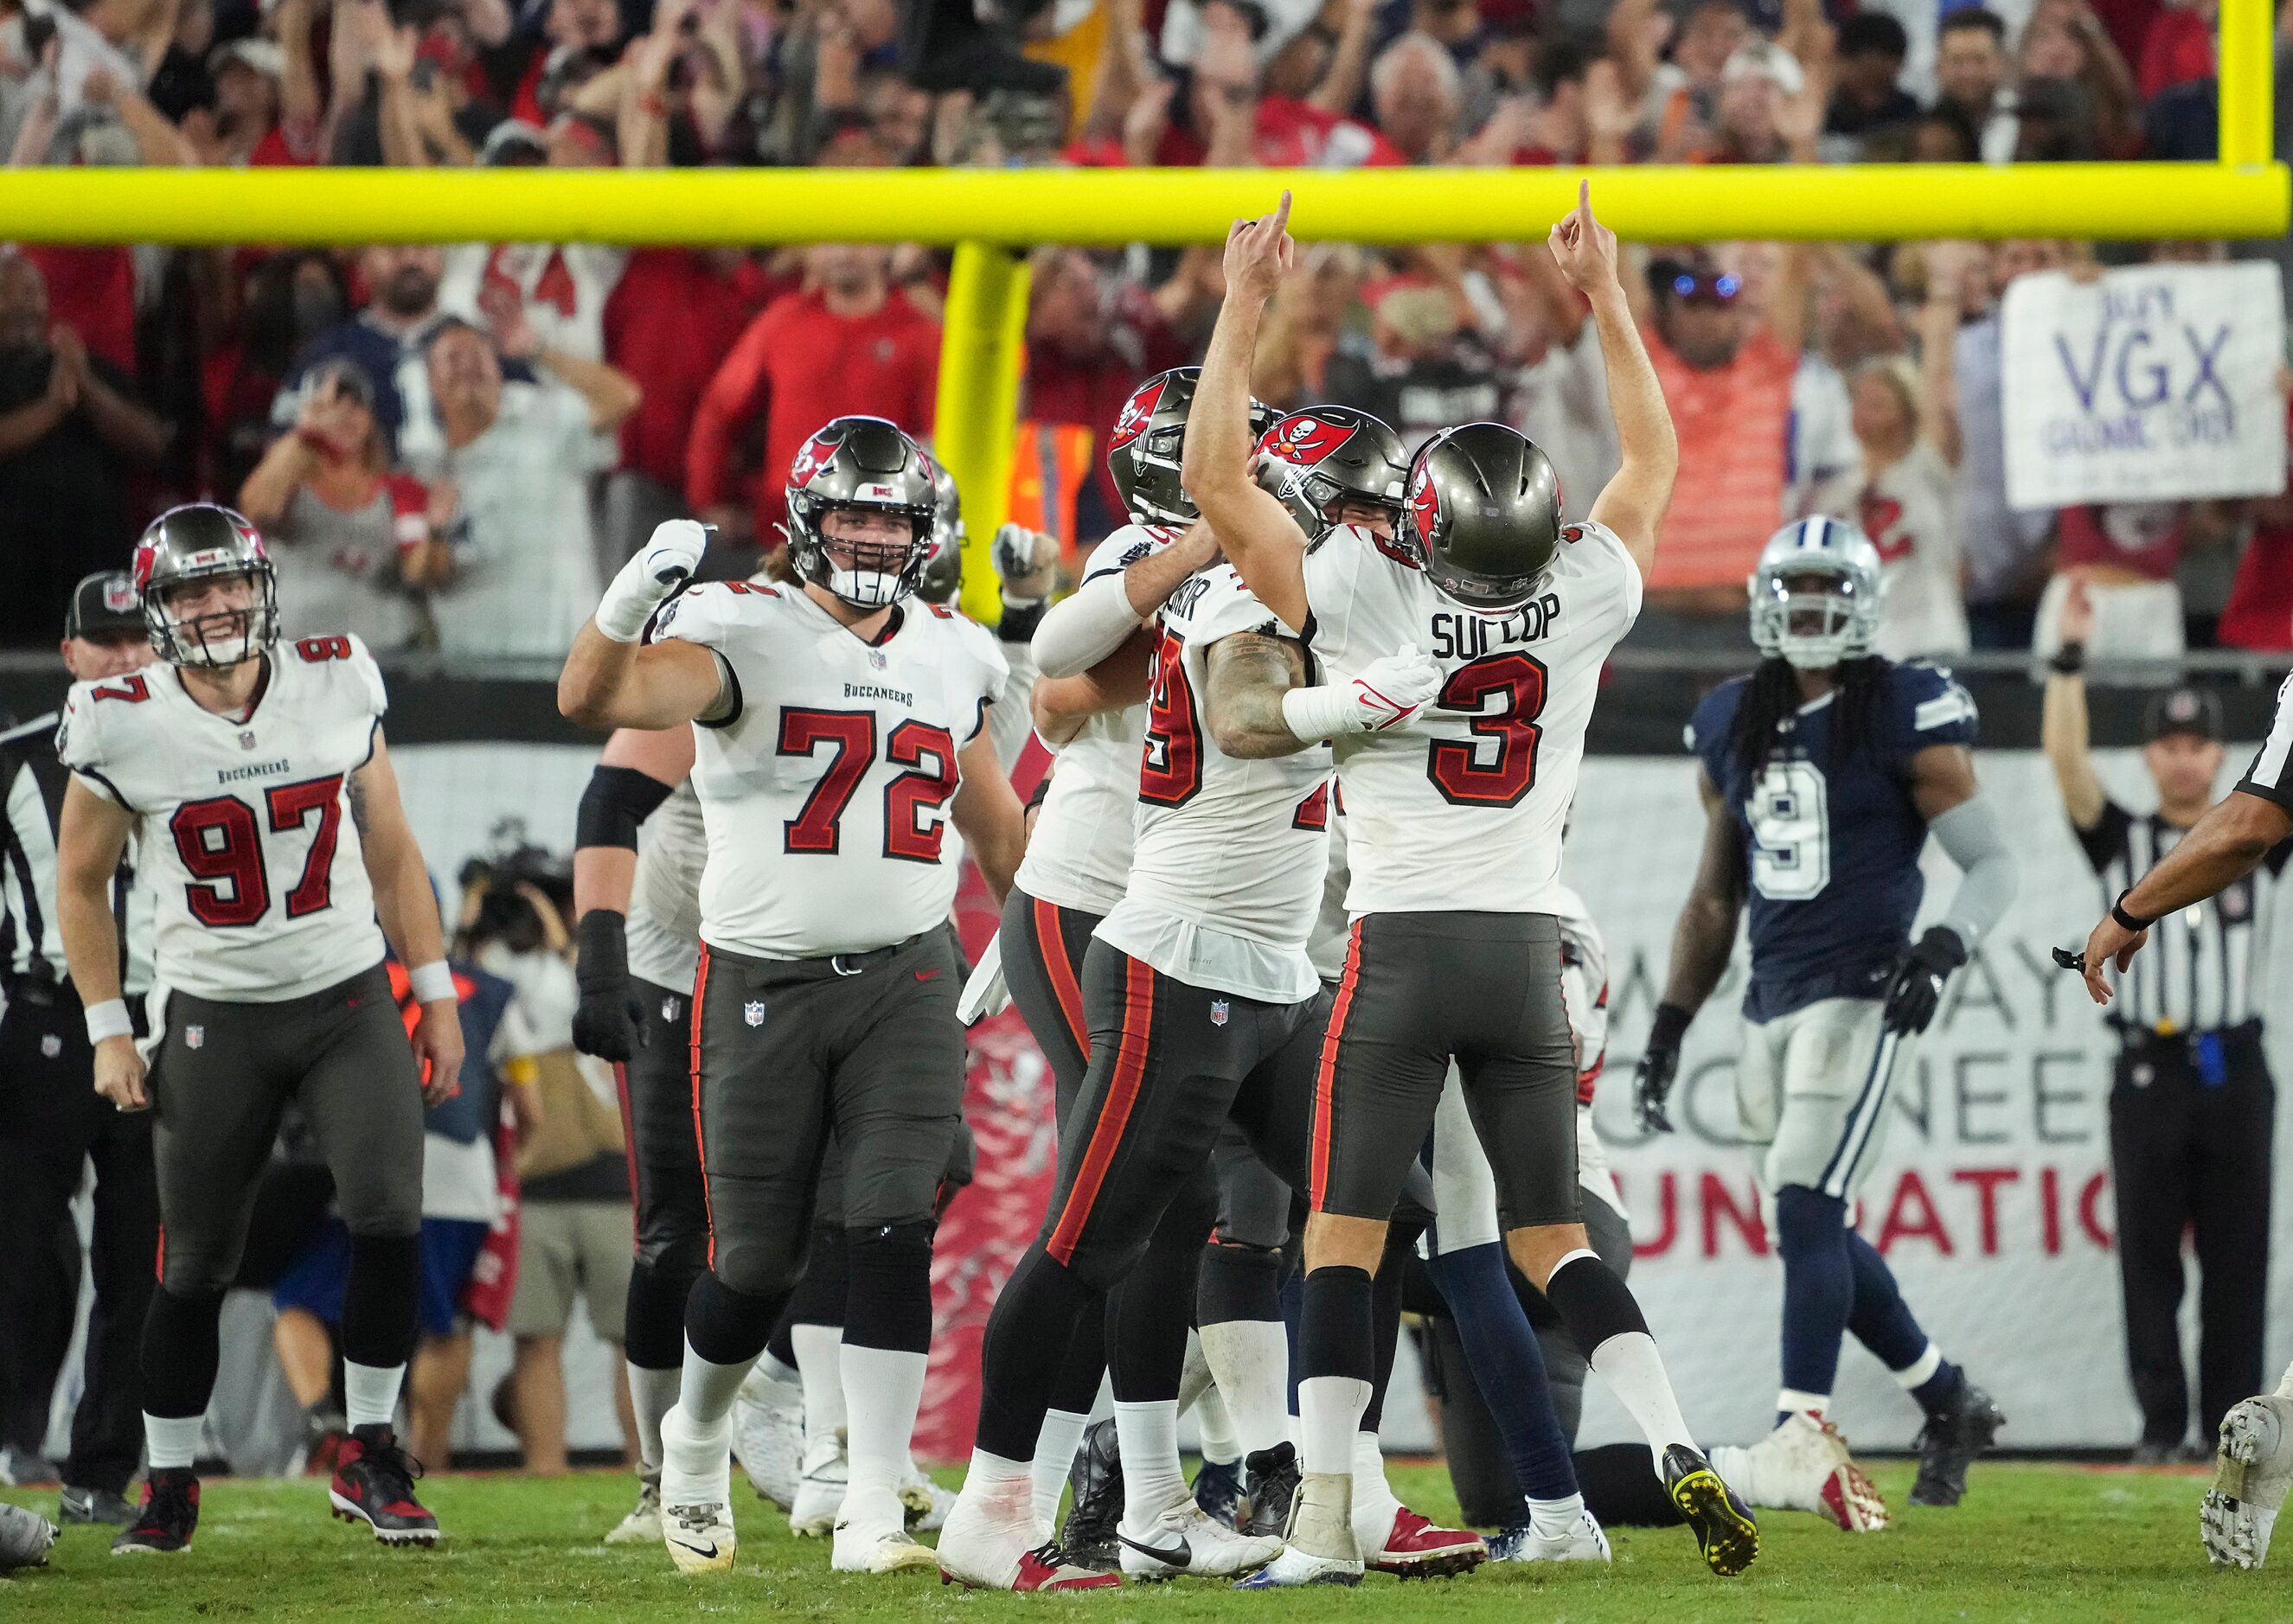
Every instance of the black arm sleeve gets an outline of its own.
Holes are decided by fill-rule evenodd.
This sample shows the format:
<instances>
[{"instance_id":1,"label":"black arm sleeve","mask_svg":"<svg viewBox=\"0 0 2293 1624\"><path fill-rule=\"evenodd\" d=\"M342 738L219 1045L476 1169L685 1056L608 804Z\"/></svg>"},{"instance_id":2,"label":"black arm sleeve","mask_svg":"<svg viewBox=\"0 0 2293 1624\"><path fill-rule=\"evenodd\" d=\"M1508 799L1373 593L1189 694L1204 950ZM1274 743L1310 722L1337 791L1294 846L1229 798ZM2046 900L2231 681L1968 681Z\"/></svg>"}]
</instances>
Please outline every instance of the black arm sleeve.
<instances>
[{"instance_id":1,"label":"black arm sleeve","mask_svg":"<svg viewBox=\"0 0 2293 1624\"><path fill-rule=\"evenodd\" d=\"M577 816L577 848L615 846L636 850L639 827L671 794L673 788L636 769L602 765L596 768L582 796Z\"/></svg>"},{"instance_id":2,"label":"black arm sleeve","mask_svg":"<svg viewBox=\"0 0 2293 1624\"><path fill-rule=\"evenodd\" d=\"M2073 824L2073 830L2094 870L2099 874L2126 851L2127 836L2133 820L2132 815L2113 799L2106 799L2101 814L2091 828L2078 828Z\"/></svg>"}]
</instances>

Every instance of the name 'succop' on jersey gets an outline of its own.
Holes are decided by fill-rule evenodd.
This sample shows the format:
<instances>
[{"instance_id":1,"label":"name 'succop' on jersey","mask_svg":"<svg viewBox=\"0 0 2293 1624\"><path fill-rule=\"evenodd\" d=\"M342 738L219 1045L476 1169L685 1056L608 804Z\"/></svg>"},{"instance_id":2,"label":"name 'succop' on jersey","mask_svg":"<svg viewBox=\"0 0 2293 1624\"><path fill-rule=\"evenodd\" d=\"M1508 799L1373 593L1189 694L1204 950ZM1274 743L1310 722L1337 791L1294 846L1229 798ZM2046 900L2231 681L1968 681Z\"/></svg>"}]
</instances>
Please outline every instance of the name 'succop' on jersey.
<instances>
[{"instance_id":1,"label":"name 'succop' on jersey","mask_svg":"<svg viewBox=\"0 0 2293 1624\"><path fill-rule=\"evenodd\" d=\"M1706 697L1689 723L1688 741L1743 835L1753 968L1744 1008L1762 1022L1829 997L1882 997L1887 978L1907 944L1924 890L1919 862L1928 828L1911 796L1910 763L1919 751L1937 745L1972 745L1978 727L1975 704L1948 672L1923 664L1882 664L1868 725L1851 729L1854 746L1842 756L1832 746L1842 723L1835 690L1803 705L1779 723L1775 747L1755 767L1738 761L1733 742L1736 717L1750 690L1750 678L1733 679Z\"/></svg>"},{"instance_id":2,"label":"name 'succop' on jersey","mask_svg":"<svg viewBox=\"0 0 2293 1624\"><path fill-rule=\"evenodd\" d=\"M1471 660L1506 646L1541 641L1553 633L1563 605L1558 594L1545 593L1504 616L1487 616L1462 610L1434 613L1430 621L1430 652L1436 659Z\"/></svg>"}]
</instances>

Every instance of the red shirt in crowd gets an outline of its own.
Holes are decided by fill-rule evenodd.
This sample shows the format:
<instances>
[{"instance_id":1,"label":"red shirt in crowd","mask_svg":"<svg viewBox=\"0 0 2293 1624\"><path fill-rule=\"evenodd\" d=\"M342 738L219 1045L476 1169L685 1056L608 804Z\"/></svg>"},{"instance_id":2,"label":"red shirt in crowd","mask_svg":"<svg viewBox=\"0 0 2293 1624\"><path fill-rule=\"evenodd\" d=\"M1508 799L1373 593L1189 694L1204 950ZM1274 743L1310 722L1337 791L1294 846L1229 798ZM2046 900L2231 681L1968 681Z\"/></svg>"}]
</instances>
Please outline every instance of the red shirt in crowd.
<instances>
[{"instance_id":1,"label":"red shirt in crowd","mask_svg":"<svg viewBox=\"0 0 2293 1624\"><path fill-rule=\"evenodd\" d=\"M603 313L605 359L636 379L644 390L642 403L620 428L622 465L677 490L686 481L686 449L698 405L723 359L732 351L757 310L744 276L723 274L707 253L679 248L636 250Z\"/></svg>"},{"instance_id":2,"label":"red shirt in crowd","mask_svg":"<svg viewBox=\"0 0 2293 1624\"><path fill-rule=\"evenodd\" d=\"M91 246L32 244L22 246L22 255L39 271L46 285L52 322L72 327L90 351L132 374L136 368L134 270L130 249L114 245Z\"/></svg>"},{"instance_id":3,"label":"red shirt in crowd","mask_svg":"<svg viewBox=\"0 0 2293 1624\"><path fill-rule=\"evenodd\" d=\"M2120 503L2103 505L2083 505L2061 510L2056 520L2057 568L2063 570L2080 566L2108 566L2134 573L2153 581L2173 580L2182 551L2183 529L2180 507L2171 503Z\"/></svg>"},{"instance_id":4,"label":"red shirt in crowd","mask_svg":"<svg viewBox=\"0 0 2293 1624\"><path fill-rule=\"evenodd\" d=\"M885 417L911 433L928 433L933 424L940 339L940 326L894 292L875 312L857 319L834 316L819 293L799 293L776 300L748 327L708 384L694 416L685 463L686 499L697 512L726 501L732 452L745 426L762 410L765 422L761 463L753 494L759 545L770 545L783 511L786 475L796 451L818 427L839 415L864 414Z\"/></svg>"},{"instance_id":5,"label":"red shirt in crowd","mask_svg":"<svg viewBox=\"0 0 2293 1624\"><path fill-rule=\"evenodd\" d=\"M2213 24L2195 10L2170 8L2160 11L2149 25L2137 66L2140 93L2144 103L2180 84L2213 77L2216 72Z\"/></svg>"},{"instance_id":6,"label":"red shirt in crowd","mask_svg":"<svg viewBox=\"0 0 2293 1624\"><path fill-rule=\"evenodd\" d=\"M2217 625L2216 638L2223 645L2263 652L2293 651L2293 524L2257 529L2248 540Z\"/></svg>"}]
</instances>

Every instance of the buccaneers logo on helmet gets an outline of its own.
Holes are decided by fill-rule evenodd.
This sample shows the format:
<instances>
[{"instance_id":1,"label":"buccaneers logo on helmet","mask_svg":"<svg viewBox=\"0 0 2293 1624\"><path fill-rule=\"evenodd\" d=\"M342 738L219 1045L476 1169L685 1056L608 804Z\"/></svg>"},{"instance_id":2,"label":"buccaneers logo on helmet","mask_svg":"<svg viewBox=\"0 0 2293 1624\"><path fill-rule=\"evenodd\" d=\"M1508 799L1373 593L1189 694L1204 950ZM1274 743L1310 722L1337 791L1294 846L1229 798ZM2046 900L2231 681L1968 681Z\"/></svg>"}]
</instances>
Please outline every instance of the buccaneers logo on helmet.
<instances>
[{"instance_id":1,"label":"buccaneers logo on helmet","mask_svg":"<svg viewBox=\"0 0 2293 1624\"><path fill-rule=\"evenodd\" d=\"M1153 419L1165 386L1165 377L1158 376L1134 392L1125 402L1112 430L1110 449L1125 447L1144 432Z\"/></svg>"},{"instance_id":2,"label":"buccaneers logo on helmet","mask_svg":"<svg viewBox=\"0 0 2293 1624\"><path fill-rule=\"evenodd\" d=\"M1319 418L1304 416L1283 420L1268 431L1260 445L1260 452L1296 465L1312 466L1343 445L1356 431L1352 425L1333 424Z\"/></svg>"},{"instance_id":3,"label":"buccaneers logo on helmet","mask_svg":"<svg viewBox=\"0 0 2293 1624\"><path fill-rule=\"evenodd\" d=\"M1439 517L1439 499L1431 477L1430 467L1421 465L1416 473L1409 495L1409 509L1421 539L1429 548L1432 543Z\"/></svg>"},{"instance_id":4,"label":"buccaneers logo on helmet","mask_svg":"<svg viewBox=\"0 0 2293 1624\"><path fill-rule=\"evenodd\" d=\"M814 476L831 462L840 440L823 433L815 435L798 453L791 465L789 483L799 489L807 486Z\"/></svg>"}]
</instances>

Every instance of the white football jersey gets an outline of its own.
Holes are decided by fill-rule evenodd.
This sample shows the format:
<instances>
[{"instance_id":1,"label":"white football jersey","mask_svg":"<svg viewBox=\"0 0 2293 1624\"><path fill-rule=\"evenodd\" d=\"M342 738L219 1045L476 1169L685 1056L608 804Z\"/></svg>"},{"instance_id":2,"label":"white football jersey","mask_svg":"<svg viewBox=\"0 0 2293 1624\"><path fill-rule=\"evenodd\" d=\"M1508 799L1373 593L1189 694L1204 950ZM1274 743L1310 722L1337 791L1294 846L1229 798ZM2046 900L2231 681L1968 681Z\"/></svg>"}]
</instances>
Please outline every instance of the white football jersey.
<instances>
[{"instance_id":1,"label":"white football jersey","mask_svg":"<svg viewBox=\"0 0 2293 1624\"><path fill-rule=\"evenodd\" d=\"M189 696L175 668L158 664L133 675L74 685L56 738L60 755L89 788L135 813L138 862L158 894L154 959L158 986L221 1001L269 1003L308 996L375 966L386 953L346 786L370 757L386 700L383 677L357 636L336 634L281 642L270 650L268 676L245 721L205 710Z\"/></svg>"},{"instance_id":2,"label":"white football jersey","mask_svg":"<svg viewBox=\"0 0 2293 1624\"><path fill-rule=\"evenodd\" d=\"M769 959L812 958L892 946L947 920L960 875L946 837L951 804L960 784L959 750L983 727L988 706L1002 695L1008 671L993 634L948 610L908 599L878 644L865 643L798 587L731 582L693 586L662 609L654 633L714 648L737 683L739 709L728 723L696 726L696 761L692 777L706 823L707 853L701 885L701 938L712 946Z\"/></svg>"},{"instance_id":3,"label":"white football jersey","mask_svg":"<svg viewBox=\"0 0 2293 1624\"><path fill-rule=\"evenodd\" d=\"M1122 900L1094 933L1109 944L1184 982L1271 1002L1290 1004L1312 996L1319 982L1305 949L1319 908L1327 858L1331 755L1323 743L1286 756L1241 760L1220 752L1206 723L1209 650L1224 637L1244 633L1284 634L1278 622L1228 565L1190 578L1160 611L1147 723L1136 778L1136 831L1129 885Z\"/></svg>"},{"instance_id":4,"label":"white football jersey","mask_svg":"<svg viewBox=\"0 0 2293 1624\"><path fill-rule=\"evenodd\" d=\"M654 985L689 994L697 974L701 913L699 895L708 848L704 816L690 775L679 783L642 826L638 855L625 929L628 973Z\"/></svg>"},{"instance_id":5,"label":"white football jersey","mask_svg":"<svg viewBox=\"0 0 2293 1624\"><path fill-rule=\"evenodd\" d=\"M1052 748L1056 764L1015 882L1028 896L1104 917L1122 900L1130 869L1140 756L1148 708L1142 704L1090 717L1070 740ZM1113 533L1096 548L1083 582L1122 571L1181 535L1177 529L1129 525Z\"/></svg>"},{"instance_id":6,"label":"white football jersey","mask_svg":"<svg viewBox=\"0 0 2293 1624\"><path fill-rule=\"evenodd\" d=\"M1341 526L1309 549L1305 561L1309 645L1335 678L1357 675L1373 661L1411 644L1431 656L1446 675L1441 694L1406 727L1340 737L1335 754L1348 814L1352 880L1346 904L1352 913L1432 911L1556 912L1563 831L1605 658L1637 618L1643 593L1639 570L1613 531L1587 522L1565 527L1547 583L1525 608L1503 617L1470 612L1442 595L1421 570L1384 550L1366 529Z\"/></svg>"}]
</instances>

